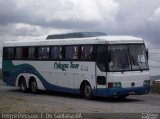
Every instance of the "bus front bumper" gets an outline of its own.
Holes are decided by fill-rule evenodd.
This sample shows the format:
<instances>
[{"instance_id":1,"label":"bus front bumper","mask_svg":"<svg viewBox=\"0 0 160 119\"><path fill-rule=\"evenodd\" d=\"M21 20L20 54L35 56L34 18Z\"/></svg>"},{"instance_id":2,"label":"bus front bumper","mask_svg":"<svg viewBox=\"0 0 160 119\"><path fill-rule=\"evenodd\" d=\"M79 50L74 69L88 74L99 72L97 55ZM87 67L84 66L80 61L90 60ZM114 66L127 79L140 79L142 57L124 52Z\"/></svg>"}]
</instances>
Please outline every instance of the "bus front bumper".
<instances>
[{"instance_id":1,"label":"bus front bumper","mask_svg":"<svg viewBox=\"0 0 160 119\"><path fill-rule=\"evenodd\" d=\"M122 96L135 95L139 95L148 94L150 90L150 86L141 86L143 87L138 87L124 88L106 88L100 89L100 88L96 90L95 96L111 97L118 97Z\"/></svg>"}]
</instances>

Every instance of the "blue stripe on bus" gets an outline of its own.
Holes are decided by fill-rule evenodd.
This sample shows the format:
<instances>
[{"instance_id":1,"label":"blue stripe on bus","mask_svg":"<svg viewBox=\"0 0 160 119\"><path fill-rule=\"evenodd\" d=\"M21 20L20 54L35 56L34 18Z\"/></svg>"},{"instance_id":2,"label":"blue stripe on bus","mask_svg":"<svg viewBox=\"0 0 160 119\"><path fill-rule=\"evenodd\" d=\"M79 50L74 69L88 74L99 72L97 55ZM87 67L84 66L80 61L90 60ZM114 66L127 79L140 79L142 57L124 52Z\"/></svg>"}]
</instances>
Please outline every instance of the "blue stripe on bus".
<instances>
[{"instance_id":1,"label":"blue stripe on bus","mask_svg":"<svg viewBox=\"0 0 160 119\"><path fill-rule=\"evenodd\" d=\"M80 92L80 90L78 89L67 88L65 87L57 86L53 84L48 83L42 75L31 65L27 64L13 65L12 61L6 60L8 61L3 61L3 75L4 75L3 79L6 84L13 86L15 86L17 76L20 74L26 72L24 73L28 73L36 75L38 78L42 83L45 89L48 90L53 91L66 92L79 94Z\"/></svg>"}]
</instances>

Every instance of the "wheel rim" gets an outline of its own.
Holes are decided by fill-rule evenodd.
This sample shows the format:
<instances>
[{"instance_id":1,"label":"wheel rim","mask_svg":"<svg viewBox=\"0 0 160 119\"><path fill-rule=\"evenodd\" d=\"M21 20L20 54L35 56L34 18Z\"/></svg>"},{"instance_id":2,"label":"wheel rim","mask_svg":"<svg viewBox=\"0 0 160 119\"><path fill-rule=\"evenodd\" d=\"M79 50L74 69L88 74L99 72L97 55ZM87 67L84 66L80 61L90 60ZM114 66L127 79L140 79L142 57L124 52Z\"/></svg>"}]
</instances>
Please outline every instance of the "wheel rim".
<instances>
[{"instance_id":1,"label":"wheel rim","mask_svg":"<svg viewBox=\"0 0 160 119\"><path fill-rule=\"evenodd\" d=\"M22 80L21 85L21 89L22 91L26 91L26 84L24 80Z\"/></svg>"},{"instance_id":2,"label":"wheel rim","mask_svg":"<svg viewBox=\"0 0 160 119\"><path fill-rule=\"evenodd\" d=\"M90 97L92 93L92 92L91 88L88 84L85 89L85 95L86 97Z\"/></svg>"},{"instance_id":3,"label":"wheel rim","mask_svg":"<svg viewBox=\"0 0 160 119\"><path fill-rule=\"evenodd\" d=\"M31 85L32 92L36 92L37 88L37 85L35 81L33 81Z\"/></svg>"}]
</instances>

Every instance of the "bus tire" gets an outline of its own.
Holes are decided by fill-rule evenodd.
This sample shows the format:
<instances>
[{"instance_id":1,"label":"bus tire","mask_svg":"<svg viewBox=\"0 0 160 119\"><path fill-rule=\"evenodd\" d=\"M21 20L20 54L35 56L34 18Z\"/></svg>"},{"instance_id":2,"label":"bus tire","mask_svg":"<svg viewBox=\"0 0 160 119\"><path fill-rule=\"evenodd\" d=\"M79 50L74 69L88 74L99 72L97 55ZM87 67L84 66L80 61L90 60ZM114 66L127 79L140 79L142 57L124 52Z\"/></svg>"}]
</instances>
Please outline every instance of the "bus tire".
<instances>
[{"instance_id":1,"label":"bus tire","mask_svg":"<svg viewBox=\"0 0 160 119\"><path fill-rule=\"evenodd\" d=\"M20 80L20 90L23 92L27 92L28 91L26 81L24 77L21 77Z\"/></svg>"},{"instance_id":2,"label":"bus tire","mask_svg":"<svg viewBox=\"0 0 160 119\"><path fill-rule=\"evenodd\" d=\"M84 89L84 95L86 99L92 99L92 89L90 85L88 84L87 84Z\"/></svg>"},{"instance_id":3,"label":"bus tire","mask_svg":"<svg viewBox=\"0 0 160 119\"><path fill-rule=\"evenodd\" d=\"M36 94L38 93L37 83L35 79L32 79L30 83L30 89L31 93Z\"/></svg>"}]
</instances>

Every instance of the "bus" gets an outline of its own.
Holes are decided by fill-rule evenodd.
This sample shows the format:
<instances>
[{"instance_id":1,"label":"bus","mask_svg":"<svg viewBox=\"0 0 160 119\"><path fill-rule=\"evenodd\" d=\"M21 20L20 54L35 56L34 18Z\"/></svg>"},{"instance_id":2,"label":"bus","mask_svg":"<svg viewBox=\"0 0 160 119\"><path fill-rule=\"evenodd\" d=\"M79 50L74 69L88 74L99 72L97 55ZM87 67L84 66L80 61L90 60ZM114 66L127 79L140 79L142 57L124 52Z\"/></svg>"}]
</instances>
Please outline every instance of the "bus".
<instances>
[{"instance_id":1,"label":"bus","mask_svg":"<svg viewBox=\"0 0 160 119\"><path fill-rule=\"evenodd\" d=\"M85 98L90 99L94 96L107 97L111 97L124 98L130 95L139 95L148 94L150 89L150 80L148 60L148 54L145 45L144 40L141 38L130 36L112 36L101 34L79 32L81 33L74 33L53 35L49 35L46 39L42 40L14 41L9 41L4 43L3 48L3 61L2 66L3 76L3 80L7 85L19 87L23 93L29 91L32 93L36 93L40 90L54 91L58 92L62 92L74 94L82 94Z\"/></svg>"}]
</instances>

